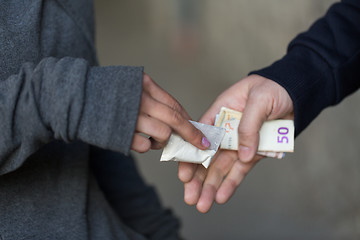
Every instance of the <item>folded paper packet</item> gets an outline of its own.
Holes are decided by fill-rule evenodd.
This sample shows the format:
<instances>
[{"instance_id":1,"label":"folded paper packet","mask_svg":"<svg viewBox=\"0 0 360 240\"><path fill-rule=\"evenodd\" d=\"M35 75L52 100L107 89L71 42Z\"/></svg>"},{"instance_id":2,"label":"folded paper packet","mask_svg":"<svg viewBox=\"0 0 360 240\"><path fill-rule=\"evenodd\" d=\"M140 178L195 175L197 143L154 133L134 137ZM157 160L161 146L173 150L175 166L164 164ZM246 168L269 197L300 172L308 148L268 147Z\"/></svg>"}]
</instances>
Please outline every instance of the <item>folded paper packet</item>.
<instances>
[{"instance_id":1,"label":"folded paper packet","mask_svg":"<svg viewBox=\"0 0 360 240\"><path fill-rule=\"evenodd\" d=\"M204 124L198 122L190 121L193 125L203 133L210 143L210 147L206 150L202 150L197 148L188 142L183 139L177 134L172 134L166 146L163 151L160 161L175 161L188 162L202 164L207 168L218 149L225 134L225 129L222 128Z\"/></svg>"}]
</instances>

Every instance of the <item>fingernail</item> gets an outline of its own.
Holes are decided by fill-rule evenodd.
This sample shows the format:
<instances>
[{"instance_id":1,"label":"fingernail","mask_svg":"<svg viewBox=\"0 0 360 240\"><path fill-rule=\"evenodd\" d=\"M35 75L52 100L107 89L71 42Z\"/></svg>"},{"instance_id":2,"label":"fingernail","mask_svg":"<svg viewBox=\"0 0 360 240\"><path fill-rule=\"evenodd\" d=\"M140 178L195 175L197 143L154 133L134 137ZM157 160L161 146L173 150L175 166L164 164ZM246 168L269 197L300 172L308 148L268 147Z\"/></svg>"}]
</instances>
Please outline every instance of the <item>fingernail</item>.
<instances>
[{"instance_id":1,"label":"fingernail","mask_svg":"<svg viewBox=\"0 0 360 240\"><path fill-rule=\"evenodd\" d=\"M207 148L211 147L210 146L210 143L206 137L203 137L202 140L202 145Z\"/></svg>"},{"instance_id":2,"label":"fingernail","mask_svg":"<svg viewBox=\"0 0 360 240\"><path fill-rule=\"evenodd\" d=\"M251 151L250 153L250 148L246 146L240 145L239 148L239 156L241 161L245 162L249 162L251 159L251 155L250 157Z\"/></svg>"}]
</instances>

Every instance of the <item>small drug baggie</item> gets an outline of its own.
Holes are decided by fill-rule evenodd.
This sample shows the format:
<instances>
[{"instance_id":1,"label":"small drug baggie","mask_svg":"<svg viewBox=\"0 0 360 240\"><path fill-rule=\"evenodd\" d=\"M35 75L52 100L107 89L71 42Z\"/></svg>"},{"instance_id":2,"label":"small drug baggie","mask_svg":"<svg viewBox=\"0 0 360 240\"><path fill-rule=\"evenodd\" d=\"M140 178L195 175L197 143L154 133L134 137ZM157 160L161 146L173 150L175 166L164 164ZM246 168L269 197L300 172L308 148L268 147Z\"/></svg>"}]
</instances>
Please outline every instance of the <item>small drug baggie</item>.
<instances>
[{"instance_id":1,"label":"small drug baggie","mask_svg":"<svg viewBox=\"0 0 360 240\"><path fill-rule=\"evenodd\" d=\"M177 134L172 134L170 138L166 147L164 149L160 161L175 161L195 163L202 164L206 168L208 167L213 157L217 151L220 145L225 134L225 129L223 128L192 121L190 121L193 125L203 133L210 143L210 147L206 150L202 150L197 148L188 142L183 139Z\"/></svg>"}]
</instances>

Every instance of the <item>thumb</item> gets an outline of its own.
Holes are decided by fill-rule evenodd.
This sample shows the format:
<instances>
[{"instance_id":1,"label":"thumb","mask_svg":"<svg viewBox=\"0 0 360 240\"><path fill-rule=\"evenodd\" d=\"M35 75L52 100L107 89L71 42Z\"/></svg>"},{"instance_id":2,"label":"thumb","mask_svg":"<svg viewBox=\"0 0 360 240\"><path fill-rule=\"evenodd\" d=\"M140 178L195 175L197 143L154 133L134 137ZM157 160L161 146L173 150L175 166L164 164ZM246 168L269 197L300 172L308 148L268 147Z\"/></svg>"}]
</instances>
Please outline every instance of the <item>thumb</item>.
<instances>
[{"instance_id":1,"label":"thumb","mask_svg":"<svg viewBox=\"0 0 360 240\"><path fill-rule=\"evenodd\" d=\"M239 158L242 162L249 162L254 158L258 148L259 142L259 133L262 125L269 115L268 108L270 101L265 97L261 95L255 95L250 93L249 98L247 102L238 128L239 144L238 152Z\"/></svg>"}]
</instances>

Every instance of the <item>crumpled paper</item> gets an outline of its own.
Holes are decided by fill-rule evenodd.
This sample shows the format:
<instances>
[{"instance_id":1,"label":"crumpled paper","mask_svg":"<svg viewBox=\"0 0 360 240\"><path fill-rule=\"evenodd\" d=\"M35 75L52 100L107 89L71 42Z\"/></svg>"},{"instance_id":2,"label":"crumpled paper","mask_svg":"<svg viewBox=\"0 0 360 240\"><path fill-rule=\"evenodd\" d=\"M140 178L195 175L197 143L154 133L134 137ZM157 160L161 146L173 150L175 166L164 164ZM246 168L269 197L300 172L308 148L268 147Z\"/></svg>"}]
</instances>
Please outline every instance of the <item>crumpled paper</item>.
<instances>
[{"instance_id":1,"label":"crumpled paper","mask_svg":"<svg viewBox=\"0 0 360 240\"><path fill-rule=\"evenodd\" d=\"M225 130L226 129L193 121L190 121L194 126L202 132L209 141L211 145L207 150L202 150L197 148L188 142L183 139L177 134L172 134L166 146L163 151L160 161L175 161L195 163L202 164L206 168L209 166L212 159L219 147L225 134Z\"/></svg>"}]
</instances>

